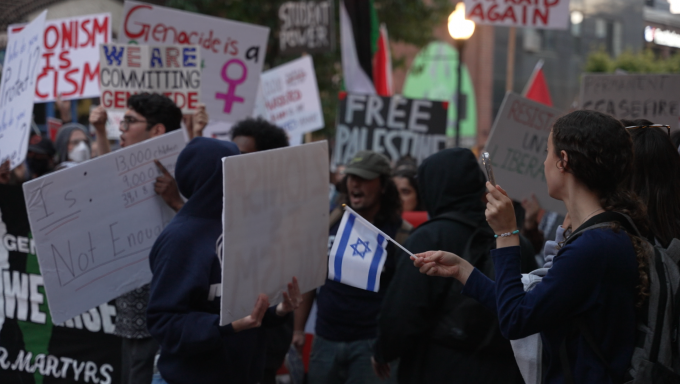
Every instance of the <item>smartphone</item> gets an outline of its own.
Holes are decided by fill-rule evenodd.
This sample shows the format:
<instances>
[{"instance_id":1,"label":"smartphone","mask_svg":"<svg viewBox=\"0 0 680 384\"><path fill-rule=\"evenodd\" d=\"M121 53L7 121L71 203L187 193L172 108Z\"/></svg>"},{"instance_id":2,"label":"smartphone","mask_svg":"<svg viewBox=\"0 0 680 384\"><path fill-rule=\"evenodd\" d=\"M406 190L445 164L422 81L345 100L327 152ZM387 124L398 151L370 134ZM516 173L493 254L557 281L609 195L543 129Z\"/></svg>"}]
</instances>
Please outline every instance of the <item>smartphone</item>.
<instances>
[{"instance_id":1,"label":"smartphone","mask_svg":"<svg viewBox=\"0 0 680 384\"><path fill-rule=\"evenodd\" d=\"M492 185L496 186L493 170L489 154L488 152L483 152L482 155L482 162L486 170L488 180Z\"/></svg>"}]
</instances>

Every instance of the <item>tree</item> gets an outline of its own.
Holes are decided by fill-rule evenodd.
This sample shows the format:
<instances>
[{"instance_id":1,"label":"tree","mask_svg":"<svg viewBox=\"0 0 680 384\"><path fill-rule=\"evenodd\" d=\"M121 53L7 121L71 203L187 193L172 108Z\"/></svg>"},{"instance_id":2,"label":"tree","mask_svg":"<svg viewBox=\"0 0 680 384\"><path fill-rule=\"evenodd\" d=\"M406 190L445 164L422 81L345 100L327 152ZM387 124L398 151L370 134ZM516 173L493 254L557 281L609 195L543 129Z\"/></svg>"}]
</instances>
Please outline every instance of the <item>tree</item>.
<instances>
[{"instance_id":1,"label":"tree","mask_svg":"<svg viewBox=\"0 0 680 384\"><path fill-rule=\"evenodd\" d=\"M625 51L615 58L611 58L604 49L600 49L589 54L586 64L585 72L606 73L612 73L619 69L631 73L680 73L680 55L676 54L667 58L661 58L657 57L652 50L648 49L634 53L630 50Z\"/></svg>"}]
</instances>

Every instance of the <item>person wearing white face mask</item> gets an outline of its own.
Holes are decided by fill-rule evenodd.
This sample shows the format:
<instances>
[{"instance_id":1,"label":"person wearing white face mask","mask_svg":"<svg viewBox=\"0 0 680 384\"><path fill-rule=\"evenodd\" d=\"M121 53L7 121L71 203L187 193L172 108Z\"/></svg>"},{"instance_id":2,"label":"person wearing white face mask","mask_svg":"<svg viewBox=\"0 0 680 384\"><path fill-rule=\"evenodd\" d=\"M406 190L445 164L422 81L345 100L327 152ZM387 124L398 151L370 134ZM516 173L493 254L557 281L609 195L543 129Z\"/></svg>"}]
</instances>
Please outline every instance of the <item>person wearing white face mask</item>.
<instances>
[{"instance_id":1,"label":"person wearing white face mask","mask_svg":"<svg viewBox=\"0 0 680 384\"><path fill-rule=\"evenodd\" d=\"M70 123L63 126L58 132L55 140L57 169L65 168L85 161L91 159L91 147L89 134L83 125L76 123Z\"/></svg>"}]
</instances>

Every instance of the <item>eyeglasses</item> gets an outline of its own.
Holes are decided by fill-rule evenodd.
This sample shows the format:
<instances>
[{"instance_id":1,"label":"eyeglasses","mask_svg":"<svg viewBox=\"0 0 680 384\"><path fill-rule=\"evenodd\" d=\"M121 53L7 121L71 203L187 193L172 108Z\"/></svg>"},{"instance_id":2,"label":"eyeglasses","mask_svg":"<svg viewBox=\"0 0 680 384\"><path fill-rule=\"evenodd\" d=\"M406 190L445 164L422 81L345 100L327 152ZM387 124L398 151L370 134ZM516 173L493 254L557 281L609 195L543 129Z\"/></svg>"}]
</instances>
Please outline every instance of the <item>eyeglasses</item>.
<instances>
[{"instance_id":1,"label":"eyeglasses","mask_svg":"<svg viewBox=\"0 0 680 384\"><path fill-rule=\"evenodd\" d=\"M120 126L125 133L129 130L131 124L140 123L147 123L147 128L150 123L146 120L140 120L130 116L125 116L121 122L120 121Z\"/></svg>"},{"instance_id":2,"label":"eyeglasses","mask_svg":"<svg viewBox=\"0 0 680 384\"><path fill-rule=\"evenodd\" d=\"M649 125L631 126L625 127L625 129L629 129L648 128L665 128L666 127L669 139L671 135L670 132L671 127L668 125L656 124L653 124Z\"/></svg>"}]
</instances>

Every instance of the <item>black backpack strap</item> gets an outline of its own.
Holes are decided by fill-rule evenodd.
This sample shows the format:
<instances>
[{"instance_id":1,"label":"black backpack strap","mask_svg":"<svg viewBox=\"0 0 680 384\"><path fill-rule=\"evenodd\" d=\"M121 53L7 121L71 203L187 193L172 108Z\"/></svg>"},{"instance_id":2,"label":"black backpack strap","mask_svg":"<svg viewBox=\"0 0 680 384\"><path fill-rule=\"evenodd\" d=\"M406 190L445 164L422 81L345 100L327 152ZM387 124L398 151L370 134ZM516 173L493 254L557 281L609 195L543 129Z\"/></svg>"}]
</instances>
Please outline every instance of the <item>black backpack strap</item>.
<instances>
[{"instance_id":1,"label":"black backpack strap","mask_svg":"<svg viewBox=\"0 0 680 384\"><path fill-rule=\"evenodd\" d=\"M660 349L661 339L663 330L666 305L668 300L668 293L666 275L666 270L659 251L655 246L654 250L655 254L655 268L658 276L660 289L659 292L659 300L657 309L655 331L649 361L653 363L657 363Z\"/></svg>"}]
</instances>

